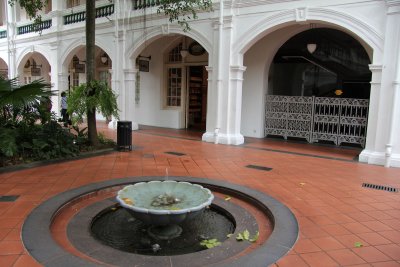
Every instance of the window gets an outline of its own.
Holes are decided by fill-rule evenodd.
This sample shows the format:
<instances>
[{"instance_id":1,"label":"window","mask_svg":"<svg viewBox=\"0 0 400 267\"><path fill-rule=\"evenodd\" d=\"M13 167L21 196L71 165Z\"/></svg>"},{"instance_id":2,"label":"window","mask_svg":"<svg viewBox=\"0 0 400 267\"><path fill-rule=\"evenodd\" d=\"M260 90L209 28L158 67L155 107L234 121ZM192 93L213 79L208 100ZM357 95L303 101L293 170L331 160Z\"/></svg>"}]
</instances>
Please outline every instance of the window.
<instances>
[{"instance_id":1,"label":"window","mask_svg":"<svg viewBox=\"0 0 400 267\"><path fill-rule=\"evenodd\" d=\"M182 62L182 57L180 53L180 52L182 49L182 43L180 43L180 44L170 51L168 55L168 61L169 63L180 62L178 63Z\"/></svg>"},{"instance_id":2,"label":"window","mask_svg":"<svg viewBox=\"0 0 400 267\"><path fill-rule=\"evenodd\" d=\"M78 86L79 86L79 73L73 73L72 84L73 87Z\"/></svg>"},{"instance_id":3,"label":"window","mask_svg":"<svg viewBox=\"0 0 400 267\"><path fill-rule=\"evenodd\" d=\"M104 82L108 85L110 84L109 81L109 71L107 70L105 71L100 71L99 74L99 80Z\"/></svg>"},{"instance_id":4,"label":"window","mask_svg":"<svg viewBox=\"0 0 400 267\"><path fill-rule=\"evenodd\" d=\"M24 84L30 84L32 81L32 77L30 76L25 76L24 79Z\"/></svg>"},{"instance_id":5,"label":"window","mask_svg":"<svg viewBox=\"0 0 400 267\"><path fill-rule=\"evenodd\" d=\"M177 107L181 105L181 96L182 76L182 68L169 68L168 71L167 93L167 106L175 106Z\"/></svg>"},{"instance_id":6,"label":"window","mask_svg":"<svg viewBox=\"0 0 400 267\"><path fill-rule=\"evenodd\" d=\"M68 0L67 4L67 8L76 7L74 6L79 6L80 4L80 0Z\"/></svg>"}]
</instances>

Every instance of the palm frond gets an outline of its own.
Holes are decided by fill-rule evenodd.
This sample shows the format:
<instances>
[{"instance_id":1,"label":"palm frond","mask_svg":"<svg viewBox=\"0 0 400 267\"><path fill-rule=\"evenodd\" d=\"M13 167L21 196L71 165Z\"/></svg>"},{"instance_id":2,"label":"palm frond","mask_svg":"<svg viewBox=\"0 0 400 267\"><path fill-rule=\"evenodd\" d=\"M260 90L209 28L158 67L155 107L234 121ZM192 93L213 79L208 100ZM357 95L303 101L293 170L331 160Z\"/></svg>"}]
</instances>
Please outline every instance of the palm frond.
<instances>
[{"instance_id":1,"label":"palm frond","mask_svg":"<svg viewBox=\"0 0 400 267\"><path fill-rule=\"evenodd\" d=\"M9 80L0 78L0 106L11 105L14 107L26 107L38 102L42 97L47 97L55 95L55 91L48 90L51 88L51 85L42 79L34 81L32 83L24 85L19 85L17 79L13 79Z\"/></svg>"}]
</instances>

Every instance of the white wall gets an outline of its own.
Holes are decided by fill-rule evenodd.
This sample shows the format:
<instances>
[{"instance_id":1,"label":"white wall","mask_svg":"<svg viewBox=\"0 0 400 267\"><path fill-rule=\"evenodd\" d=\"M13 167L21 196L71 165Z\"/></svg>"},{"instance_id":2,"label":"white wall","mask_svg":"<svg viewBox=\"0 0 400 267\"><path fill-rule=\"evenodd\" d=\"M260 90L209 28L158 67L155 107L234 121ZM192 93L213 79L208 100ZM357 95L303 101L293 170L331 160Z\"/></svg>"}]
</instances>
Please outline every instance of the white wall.
<instances>
[{"instance_id":1,"label":"white wall","mask_svg":"<svg viewBox=\"0 0 400 267\"><path fill-rule=\"evenodd\" d=\"M136 114L134 114L134 121L140 124L163 127L176 128L181 128L184 126L180 123L183 115L182 107L172 108L168 108L164 107L163 99L164 77L165 74L163 56L164 58L164 50L171 41L171 38L163 38L155 41L146 48L141 54L144 55L151 55L151 58L149 66L150 70L149 72L140 72L140 102L136 106Z\"/></svg>"},{"instance_id":2,"label":"white wall","mask_svg":"<svg viewBox=\"0 0 400 267\"><path fill-rule=\"evenodd\" d=\"M270 65L276 52L283 43L290 38L298 26L289 26L289 27L276 31L266 36L260 40L247 51L244 55L243 65L247 67L244 76L242 96L242 107L241 128L241 132L244 136L261 138L265 136L264 131L265 101L265 97L268 87L268 76Z\"/></svg>"}]
</instances>

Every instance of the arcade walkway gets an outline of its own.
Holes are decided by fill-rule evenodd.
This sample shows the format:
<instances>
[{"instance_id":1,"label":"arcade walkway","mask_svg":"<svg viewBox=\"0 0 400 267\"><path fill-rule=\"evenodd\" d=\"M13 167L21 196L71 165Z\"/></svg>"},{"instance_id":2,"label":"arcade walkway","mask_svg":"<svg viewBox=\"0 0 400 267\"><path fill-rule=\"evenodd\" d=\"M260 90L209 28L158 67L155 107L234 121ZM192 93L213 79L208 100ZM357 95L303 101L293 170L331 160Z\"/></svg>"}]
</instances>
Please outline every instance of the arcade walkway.
<instances>
[{"instance_id":1,"label":"arcade walkway","mask_svg":"<svg viewBox=\"0 0 400 267\"><path fill-rule=\"evenodd\" d=\"M134 150L130 152L115 152L111 154L0 174L0 196L11 195L20 196L14 201L0 201L0 267L39 266L25 250L20 238L20 230L25 218L33 208L45 200L61 192L90 183L129 176L137 176L164 175L167 167L170 175L201 177L223 180L242 185L264 192L284 203L293 211L299 223L300 229L299 239L293 249L274 265L279 267L324 266L400 266L400 193L364 188L362 184L367 183L400 188L400 169L390 168L359 163L354 159L361 150L280 141L271 139L246 139L246 144L239 146L216 145L211 143L201 142L201 133L145 127L133 133ZM116 131L109 130L99 125L101 131L111 138L116 138ZM271 168L267 170L250 169L246 165L254 165ZM177 152L185 155L173 155L164 152Z\"/></svg>"}]
</instances>

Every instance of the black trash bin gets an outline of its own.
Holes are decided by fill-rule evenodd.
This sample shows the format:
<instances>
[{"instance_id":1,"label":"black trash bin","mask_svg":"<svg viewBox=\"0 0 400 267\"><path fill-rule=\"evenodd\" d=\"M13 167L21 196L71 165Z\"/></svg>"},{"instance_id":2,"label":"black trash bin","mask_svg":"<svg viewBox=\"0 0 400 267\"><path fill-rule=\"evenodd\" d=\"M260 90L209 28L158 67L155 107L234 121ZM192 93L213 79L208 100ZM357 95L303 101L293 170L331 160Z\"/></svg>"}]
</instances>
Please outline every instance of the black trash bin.
<instances>
[{"instance_id":1,"label":"black trash bin","mask_svg":"<svg viewBox=\"0 0 400 267\"><path fill-rule=\"evenodd\" d=\"M127 149L132 150L132 122L130 121L118 121L117 124L117 148L120 149Z\"/></svg>"}]
</instances>

